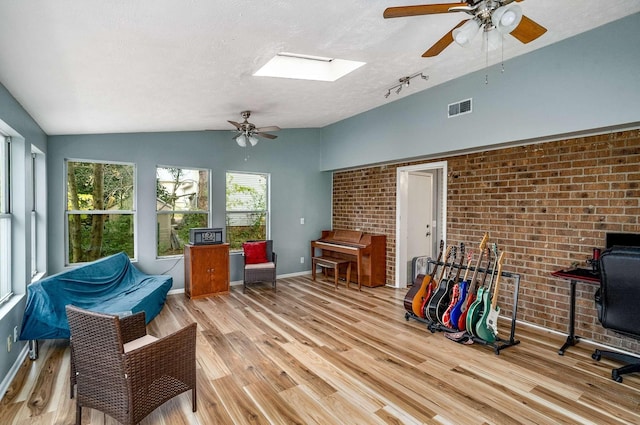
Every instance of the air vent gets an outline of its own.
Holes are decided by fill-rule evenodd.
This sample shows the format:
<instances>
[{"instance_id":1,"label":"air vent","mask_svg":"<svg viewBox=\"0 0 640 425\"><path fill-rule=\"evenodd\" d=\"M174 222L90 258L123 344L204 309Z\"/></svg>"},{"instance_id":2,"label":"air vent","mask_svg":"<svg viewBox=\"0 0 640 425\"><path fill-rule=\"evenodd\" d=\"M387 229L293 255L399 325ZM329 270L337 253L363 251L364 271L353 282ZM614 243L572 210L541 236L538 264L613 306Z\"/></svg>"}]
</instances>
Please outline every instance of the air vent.
<instances>
[{"instance_id":1,"label":"air vent","mask_svg":"<svg viewBox=\"0 0 640 425\"><path fill-rule=\"evenodd\" d=\"M464 114L471 113L472 111L472 98L460 101L448 105L448 117L452 117Z\"/></svg>"}]
</instances>

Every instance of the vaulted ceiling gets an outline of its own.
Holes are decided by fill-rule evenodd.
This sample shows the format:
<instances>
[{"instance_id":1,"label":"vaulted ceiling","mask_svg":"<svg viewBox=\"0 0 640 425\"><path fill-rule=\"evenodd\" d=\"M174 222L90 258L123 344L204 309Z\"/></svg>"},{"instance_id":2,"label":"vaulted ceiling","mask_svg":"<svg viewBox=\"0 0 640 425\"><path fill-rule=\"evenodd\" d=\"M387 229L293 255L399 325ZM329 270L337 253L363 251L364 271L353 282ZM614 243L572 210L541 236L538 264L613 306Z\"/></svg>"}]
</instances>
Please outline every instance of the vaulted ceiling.
<instances>
[{"instance_id":1,"label":"vaulted ceiling","mask_svg":"<svg viewBox=\"0 0 640 425\"><path fill-rule=\"evenodd\" d=\"M227 120L241 121L240 110L253 110L251 121L260 126L277 125L283 128L320 128L485 67L488 61L479 36L468 49L453 44L435 58L422 58L422 53L468 15L458 13L382 19L386 7L437 3L433 1L379 0L331 0L304 2L285 0L264 1L234 0L139 0L135 1L71 0L24 0L0 2L0 80L48 135L161 131L232 130ZM511 36L504 37L503 48L488 53L489 65L521 55L640 11L640 0L527 0L520 3L524 14L549 30L533 42L524 45ZM251 75L280 51L367 62L364 66L333 83L261 77ZM415 79L410 86L385 98L384 94L403 77L421 72L429 76L429 80Z\"/></svg>"}]
</instances>

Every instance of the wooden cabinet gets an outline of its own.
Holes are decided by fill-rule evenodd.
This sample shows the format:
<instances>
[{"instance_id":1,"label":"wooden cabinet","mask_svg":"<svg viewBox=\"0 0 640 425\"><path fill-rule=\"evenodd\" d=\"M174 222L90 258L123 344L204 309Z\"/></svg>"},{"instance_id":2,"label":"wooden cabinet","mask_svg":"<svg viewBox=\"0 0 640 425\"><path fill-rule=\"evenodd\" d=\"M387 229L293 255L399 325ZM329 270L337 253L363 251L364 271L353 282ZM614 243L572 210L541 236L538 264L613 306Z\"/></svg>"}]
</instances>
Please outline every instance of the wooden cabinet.
<instances>
[{"instance_id":1,"label":"wooden cabinet","mask_svg":"<svg viewBox=\"0 0 640 425\"><path fill-rule=\"evenodd\" d=\"M185 280L185 295L190 298L199 298L214 295L225 294L229 292L229 244L217 244L215 245L185 245L184 250Z\"/></svg>"}]
</instances>

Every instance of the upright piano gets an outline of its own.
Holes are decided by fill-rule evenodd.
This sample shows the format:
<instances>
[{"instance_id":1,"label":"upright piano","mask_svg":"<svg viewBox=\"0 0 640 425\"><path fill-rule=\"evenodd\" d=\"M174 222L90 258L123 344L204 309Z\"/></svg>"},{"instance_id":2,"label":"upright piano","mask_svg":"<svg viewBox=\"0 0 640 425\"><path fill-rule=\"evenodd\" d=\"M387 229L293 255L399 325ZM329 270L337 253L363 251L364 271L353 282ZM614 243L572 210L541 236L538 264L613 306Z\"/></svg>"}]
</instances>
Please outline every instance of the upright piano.
<instances>
[{"instance_id":1,"label":"upright piano","mask_svg":"<svg viewBox=\"0 0 640 425\"><path fill-rule=\"evenodd\" d=\"M356 283L370 287L386 285L386 235L374 234L351 230L323 230L320 239L311 241L311 258L319 256L352 260L352 269L358 272L351 274L352 279L357 279Z\"/></svg>"}]
</instances>

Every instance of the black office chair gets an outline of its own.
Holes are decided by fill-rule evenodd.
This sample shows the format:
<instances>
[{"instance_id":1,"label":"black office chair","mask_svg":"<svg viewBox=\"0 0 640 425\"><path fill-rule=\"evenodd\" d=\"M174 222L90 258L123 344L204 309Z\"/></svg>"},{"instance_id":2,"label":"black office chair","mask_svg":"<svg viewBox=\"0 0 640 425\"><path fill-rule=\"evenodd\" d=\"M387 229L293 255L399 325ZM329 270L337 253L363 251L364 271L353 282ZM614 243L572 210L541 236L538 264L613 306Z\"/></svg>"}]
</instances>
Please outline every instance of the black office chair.
<instances>
[{"instance_id":1,"label":"black office chair","mask_svg":"<svg viewBox=\"0 0 640 425\"><path fill-rule=\"evenodd\" d=\"M598 319L603 327L636 339L640 339L640 247L631 247L615 246L604 251L600 258L600 266L601 280L600 287L596 292L595 297ZM640 371L640 357L613 351L596 350L592 355L593 360L599 361L603 357L627 363L625 366L612 370L612 379L618 382L622 382L622 375Z\"/></svg>"}]
</instances>

